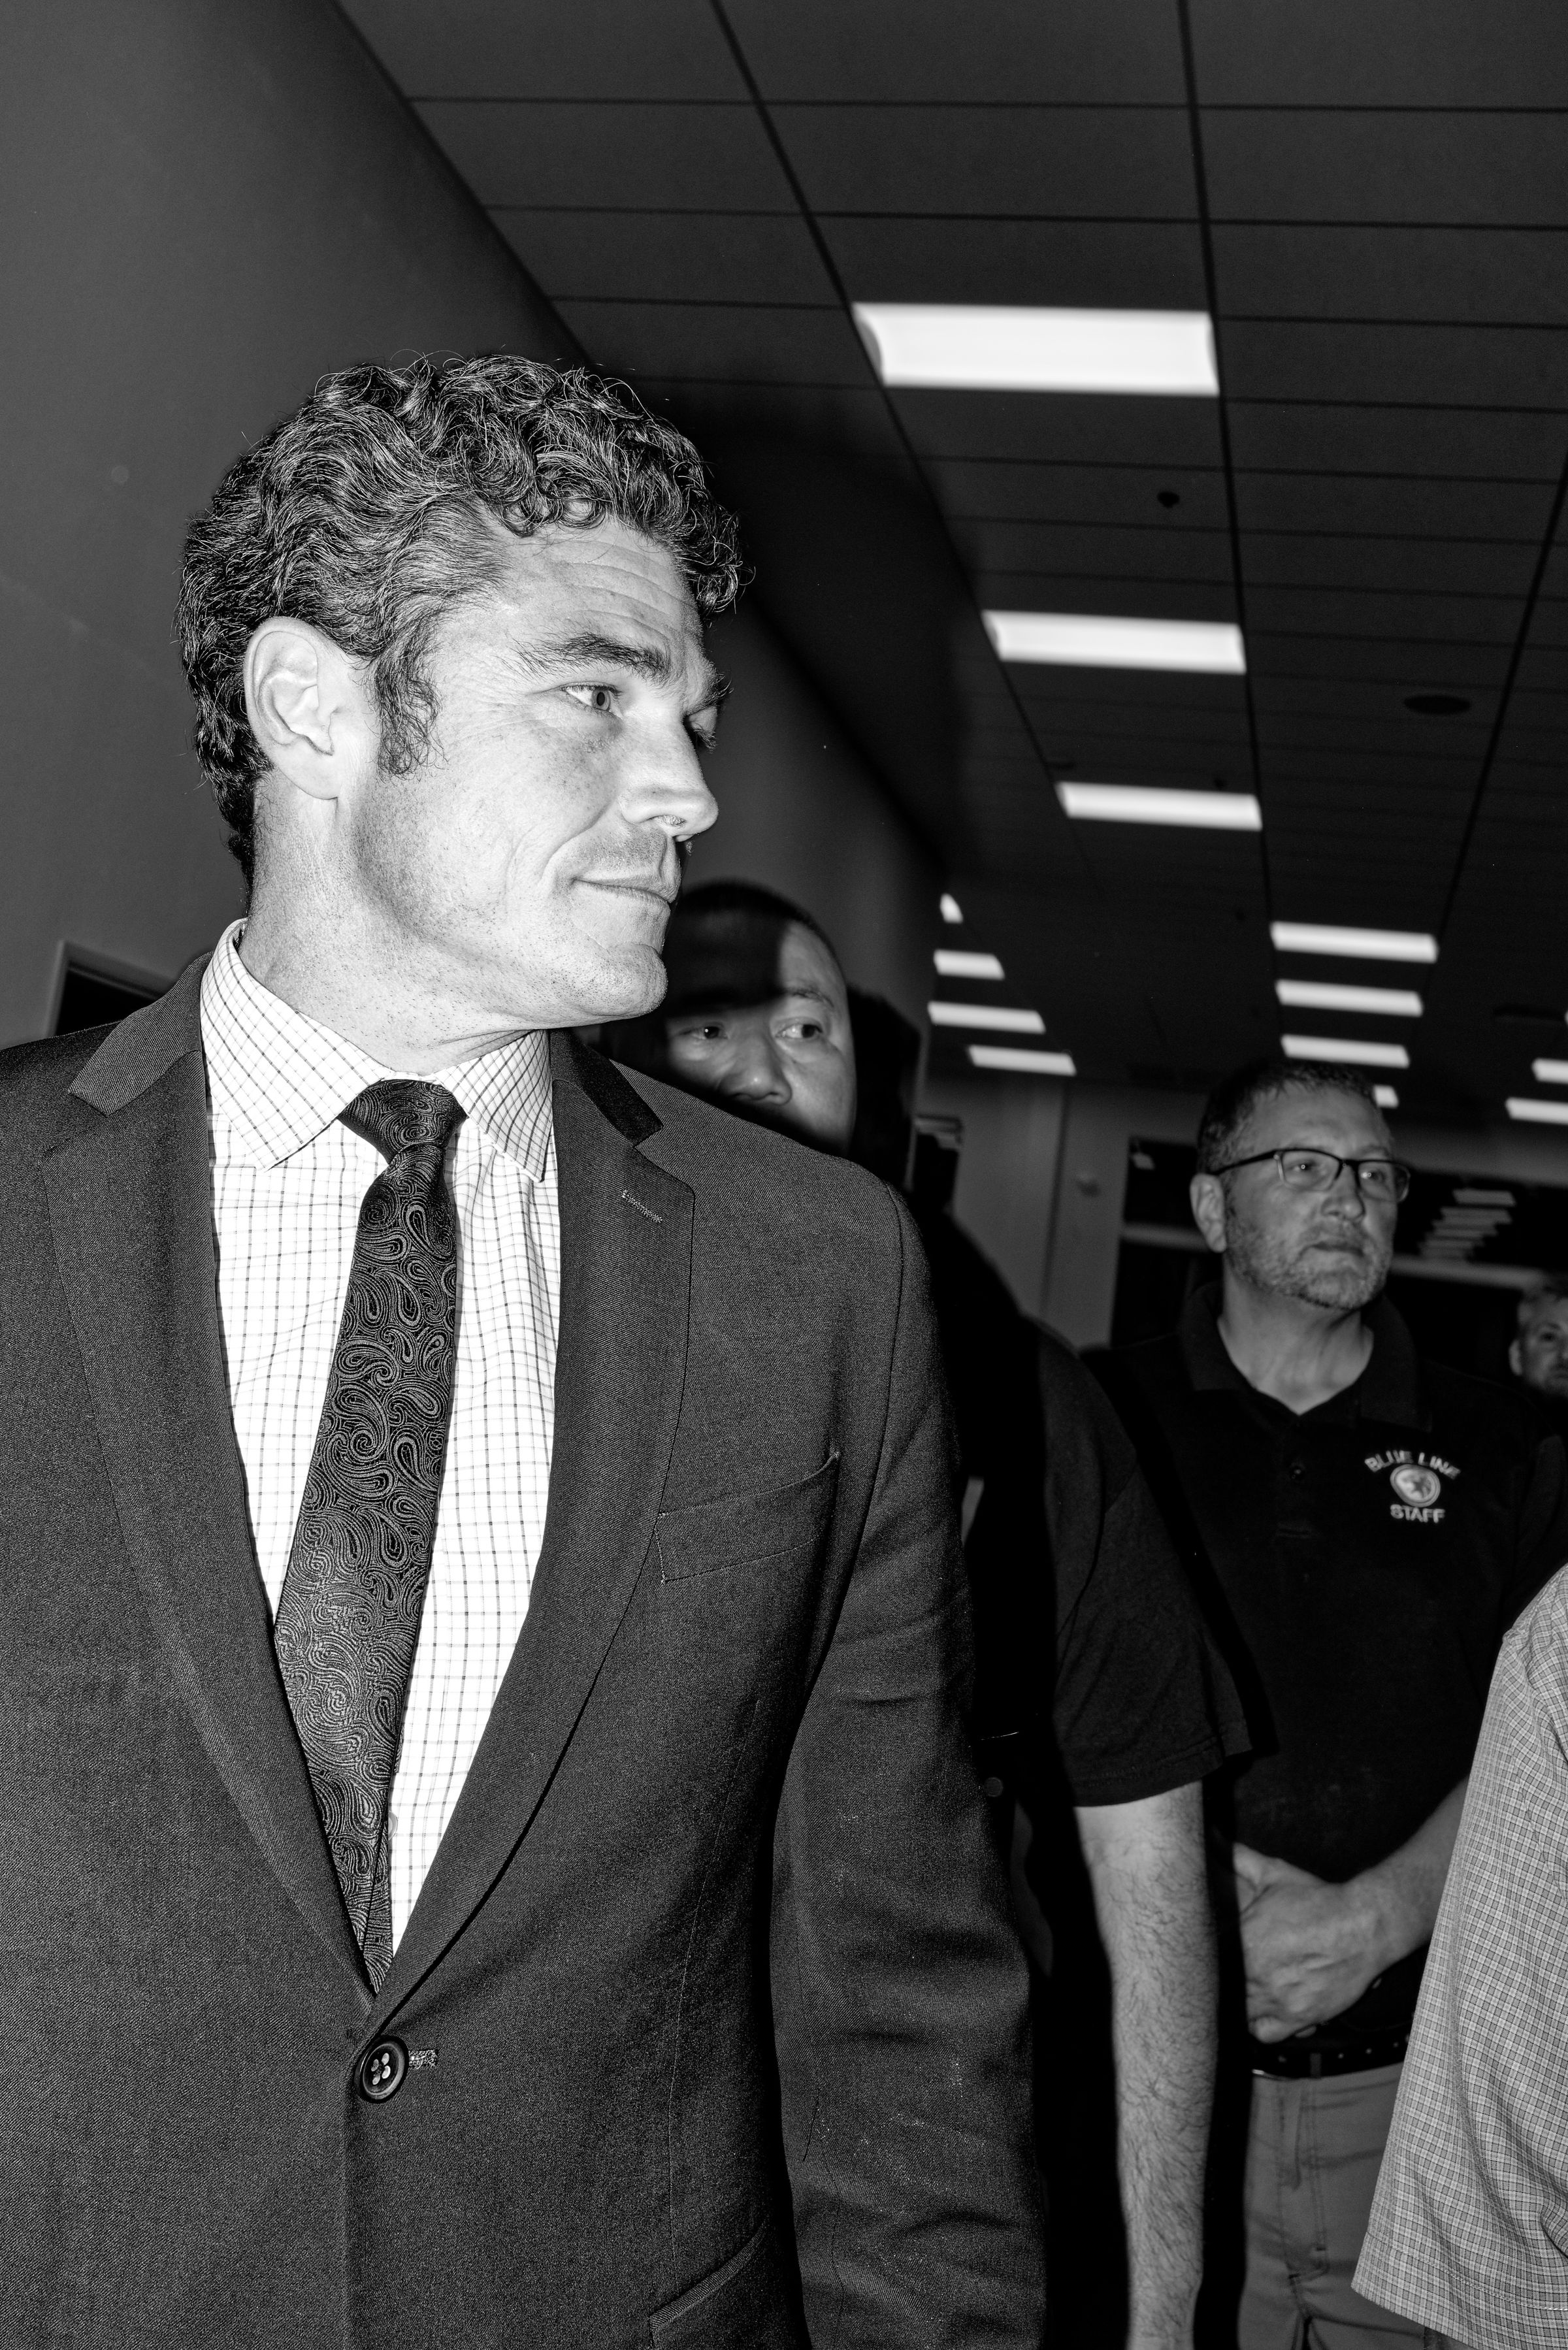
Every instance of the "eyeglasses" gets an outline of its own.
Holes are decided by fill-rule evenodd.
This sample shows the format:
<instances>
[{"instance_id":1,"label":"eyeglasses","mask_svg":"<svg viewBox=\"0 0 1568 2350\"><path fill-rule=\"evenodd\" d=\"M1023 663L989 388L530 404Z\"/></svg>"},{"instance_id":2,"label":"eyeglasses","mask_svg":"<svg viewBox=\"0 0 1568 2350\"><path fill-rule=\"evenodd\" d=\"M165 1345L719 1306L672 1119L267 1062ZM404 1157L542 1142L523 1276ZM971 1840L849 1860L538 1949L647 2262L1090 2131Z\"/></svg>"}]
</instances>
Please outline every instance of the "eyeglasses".
<instances>
[{"instance_id":1,"label":"eyeglasses","mask_svg":"<svg viewBox=\"0 0 1568 2350\"><path fill-rule=\"evenodd\" d=\"M1380 1157L1351 1161L1325 1150L1303 1148L1254 1154L1210 1171L1219 1175L1250 1165L1275 1162L1282 1181L1290 1188L1308 1193L1331 1190L1343 1170L1349 1168L1364 1198L1379 1204L1397 1204L1408 1195L1413 1176L1410 1168L1393 1159Z\"/></svg>"}]
</instances>

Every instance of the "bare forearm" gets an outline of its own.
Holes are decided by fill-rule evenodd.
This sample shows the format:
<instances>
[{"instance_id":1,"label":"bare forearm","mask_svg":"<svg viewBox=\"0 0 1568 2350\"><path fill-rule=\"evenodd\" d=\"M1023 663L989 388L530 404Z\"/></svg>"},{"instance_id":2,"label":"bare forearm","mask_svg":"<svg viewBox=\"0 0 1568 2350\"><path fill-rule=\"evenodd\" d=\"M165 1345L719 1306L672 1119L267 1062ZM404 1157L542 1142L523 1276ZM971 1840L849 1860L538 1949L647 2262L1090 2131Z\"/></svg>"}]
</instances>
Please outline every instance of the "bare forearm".
<instances>
[{"instance_id":1,"label":"bare forearm","mask_svg":"<svg viewBox=\"0 0 1568 2350\"><path fill-rule=\"evenodd\" d=\"M1177 2350L1190 2342L1193 2309L1201 2271L1202 2192L1214 2071L1216 1996L1214 1939L1203 1846L1200 1788L1194 1784L1137 1804L1080 1808L1078 1821L1112 1979L1118 2118L1118 2159L1128 2248L1130 2291L1129 2344L1137 2350Z\"/></svg>"},{"instance_id":2,"label":"bare forearm","mask_svg":"<svg viewBox=\"0 0 1568 2350\"><path fill-rule=\"evenodd\" d=\"M1422 1947L1431 1937L1461 1817L1468 1780L1461 1781L1406 1844L1351 1882L1366 1904L1380 1970Z\"/></svg>"}]
</instances>

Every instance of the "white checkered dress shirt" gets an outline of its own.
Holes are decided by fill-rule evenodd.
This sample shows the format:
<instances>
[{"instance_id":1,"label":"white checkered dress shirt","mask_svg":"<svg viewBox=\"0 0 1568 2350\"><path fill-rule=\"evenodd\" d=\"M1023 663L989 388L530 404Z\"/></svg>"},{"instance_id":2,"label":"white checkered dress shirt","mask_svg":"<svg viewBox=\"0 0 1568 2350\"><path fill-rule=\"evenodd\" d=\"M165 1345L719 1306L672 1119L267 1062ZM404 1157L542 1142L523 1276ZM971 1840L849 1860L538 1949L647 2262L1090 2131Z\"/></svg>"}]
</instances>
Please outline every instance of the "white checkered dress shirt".
<instances>
[{"instance_id":1,"label":"white checkered dress shirt","mask_svg":"<svg viewBox=\"0 0 1568 2350\"><path fill-rule=\"evenodd\" d=\"M533 1034L435 1076L464 1108L449 1170L460 1225L458 1338L452 1419L432 1559L391 1800L391 1898L394 1938L400 1936L458 1798L525 1616L545 1517L554 1426L554 1380L560 1288L560 1234L546 1037ZM370 1083L397 1074L257 984L239 960L240 923L222 938L202 983L201 1014L208 1076L219 1294L232 1403L260 1573L275 1612L323 1407L364 1193L386 1162L375 1147L338 1123L338 1113Z\"/></svg>"},{"instance_id":2,"label":"white checkered dress shirt","mask_svg":"<svg viewBox=\"0 0 1568 2350\"><path fill-rule=\"evenodd\" d=\"M1562 1569L1524 1613L1502 1643L1423 1985L1392 2127L1355 2282L1366 2296L1476 2350L1562 2350L1568 2342L1568 1568Z\"/></svg>"}]
</instances>

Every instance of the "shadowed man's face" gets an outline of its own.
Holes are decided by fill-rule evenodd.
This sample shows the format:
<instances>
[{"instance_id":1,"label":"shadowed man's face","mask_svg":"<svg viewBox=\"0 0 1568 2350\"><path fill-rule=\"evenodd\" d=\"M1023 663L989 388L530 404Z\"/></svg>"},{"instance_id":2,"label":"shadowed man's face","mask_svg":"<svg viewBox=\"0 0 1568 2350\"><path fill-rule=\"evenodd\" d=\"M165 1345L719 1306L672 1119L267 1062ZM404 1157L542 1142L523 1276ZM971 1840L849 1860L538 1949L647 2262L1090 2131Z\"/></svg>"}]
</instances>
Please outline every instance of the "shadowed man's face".
<instances>
[{"instance_id":1,"label":"shadowed man's face","mask_svg":"<svg viewBox=\"0 0 1568 2350\"><path fill-rule=\"evenodd\" d=\"M846 982L826 944L803 925L745 913L698 915L674 920L665 949L670 984L665 1024L667 1061L677 1082L736 1111L832 1151L846 1151L856 1119L856 1073Z\"/></svg>"},{"instance_id":2,"label":"shadowed man's face","mask_svg":"<svg viewBox=\"0 0 1568 2350\"><path fill-rule=\"evenodd\" d=\"M1528 1389L1559 1399L1568 1399L1568 1300L1547 1298L1537 1303L1528 1313L1510 1350L1510 1367Z\"/></svg>"}]
</instances>

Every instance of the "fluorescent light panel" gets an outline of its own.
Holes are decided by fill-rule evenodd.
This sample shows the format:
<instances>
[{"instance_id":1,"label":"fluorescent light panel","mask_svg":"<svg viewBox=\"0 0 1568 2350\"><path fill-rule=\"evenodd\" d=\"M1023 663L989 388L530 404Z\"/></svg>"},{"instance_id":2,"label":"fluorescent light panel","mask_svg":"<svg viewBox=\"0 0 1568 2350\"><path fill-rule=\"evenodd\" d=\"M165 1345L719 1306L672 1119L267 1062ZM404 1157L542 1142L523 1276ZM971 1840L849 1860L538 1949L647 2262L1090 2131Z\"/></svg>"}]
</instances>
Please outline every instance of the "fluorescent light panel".
<instances>
[{"instance_id":1,"label":"fluorescent light panel","mask_svg":"<svg viewBox=\"0 0 1568 2350\"><path fill-rule=\"evenodd\" d=\"M1217 397L1219 388L1212 324L1207 313L884 303L855 303L852 312L883 383L898 387Z\"/></svg>"},{"instance_id":2,"label":"fluorescent light panel","mask_svg":"<svg viewBox=\"0 0 1568 2350\"><path fill-rule=\"evenodd\" d=\"M1568 1102L1524 1097L1509 1097L1504 1105L1508 1114L1514 1120L1557 1125L1568 1125Z\"/></svg>"},{"instance_id":3,"label":"fluorescent light panel","mask_svg":"<svg viewBox=\"0 0 1568 2350\"><path fill-rule=\"evenodd\" d=\"M1075 1066L1071 1055L1064 1052L971 1044L968 1048L969 1060L977 1067L1035 1075L1071 1077L1075 1076Z\"/></svg>"},{"instance_id":4,"label":"fluorescent light panel","mask_svg":"<svg viewBox=\"0 0 1568 2350\"><path fill-rule=\"evenodd\" d=\"M1068 816L1087 820L1259 832L1262 827L1261 806L1256 797L1249 794L1064 781L1056 784L1058 800Z\"/></svg>"},{"instance_id":5,"label":"fluorescent light panel","mask_svg":"<svg viewBox=\"0 0 1568 2350\"><path fill-rule=\"evenodd\" d=\"M1437 940L1428 934L1296 922L1281 921L1271 924L1272 942L1279 951L1337 956L1348 959L1435 963L1438 951Z\"/></svg>"},{"instance_id":6,"label":"fluorescent light panel","mask_svg":"<svg viewBox=\"0 0 1568 2350\"><path fill-rule=\"evenodd\" d=\"M1399 1106L1399 1097L1396 1088L1389 1084L1378 1083L1374 1086L1374 1098L1379 1108L1397 1109Z\"/></svg>"},{"instance_id":7,"label":"fluorescent light panel","mask_svg":"<svg viewBox=\"0 0 1568 2350\"><path fill-rule=\"evenodd\" d=\"M1537 1082L1554 1084L1568 1084L1568 1061L1559 1059L1541 1058L1532 1063L1532 1074Z\"/></svg>"},{"instance_id":8,"label":"fluorescent light panel","mask_svg":"<svg viewBox=\"0 0 1568 2350\"><path fill-rule=\"evenodd\" d=\"M981 616L995 650L1002 660L1019 663L1244 674L1247 664L1241 629L1230 623L1009 610L986 610Z\"/></svg>"},{"instance_id":9,"label":"fluorescent light panel","mask_svg":"<svg viewBox=\"0 0 1568 2350\"><path fill-rule=\"evenodd\" d=\"M1046 1025L1039 1014L1033 1010L934 1000L928 1004L928 1014L933 1026L987 1030L1016 1034L1044 1035Z\"/></svg>"},{"instance_id":10,"label":"fluorescent light panel","mask_svg":"<svg viewBox=\"0 0 1568 2350\"><path fill-rule=\"evenodd\" d=\"M1357 1012L1387 1016L1419 1018L1423 1011L1422 998L1414 991L1286 979L1276 982L1277 1000L1285 1006Z\"/></svg>"},{"instance_id":11,"label":"fluorescent light panel","mask_svg":"<svg viewBox=\"0 0 1568 2350\"><path fill-rule=\"evenodd\" d=\"M1366 1040L1286 1034L1282 1038L1282 1051L1288 1057L1318 1060L1346 1065L1408 1069L1409 1055L1403 1045Z\"/></svg>"},{"instance_id":12,"label":"fluorescent light panel","mask_svg":"<svg viewBox=\"0 0 1568 2350\"><path fill-rule=\"evenodd\" d=\"M934 953L935 967L940 976L981 981L1002 981L1004 977L1003 966L994 954L969 951L937 949Z\"/></svg>"},{"instance_id":13,"label":"fluorescent light panel","mask_svg":"<svg viewBox=\"0 0 1568 2350\"><path fill-rule=\"evenodd\" d=\"M961 924L964 919L959 903L950 893L943 892L940 899L940 910L944 922L952 925Z\"/></svg>"}]
</instances>

